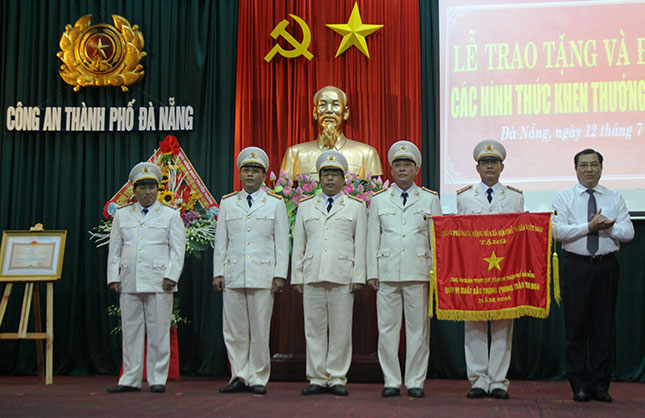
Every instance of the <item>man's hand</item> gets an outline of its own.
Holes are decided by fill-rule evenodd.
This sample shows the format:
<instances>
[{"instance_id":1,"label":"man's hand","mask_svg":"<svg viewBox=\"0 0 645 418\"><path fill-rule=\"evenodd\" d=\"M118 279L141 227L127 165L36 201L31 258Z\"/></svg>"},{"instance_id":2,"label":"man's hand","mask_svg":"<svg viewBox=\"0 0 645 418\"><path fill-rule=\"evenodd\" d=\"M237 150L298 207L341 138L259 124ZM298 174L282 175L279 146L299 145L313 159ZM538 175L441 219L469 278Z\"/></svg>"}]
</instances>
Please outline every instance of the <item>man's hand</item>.
<instances>
[{"instance_id":1,"label":"man's hand","mask_svg":"<svg viewBox=\"0 0 645 418\"><path fill-rule=\"evenodd\" d=\"M224 277L222 276L218 276L214 278L213 279L212 286L216 291L220 291L224 290L225 285L224 284Z\"/></svg>"},{"instance_id":2,"label":"man's hand","mask_svg":"<svg viewBox=\"0 0 645 418\"><path fill-rule=\"evenodd\" d=\"M614 224L616 220L609 220L608 218L601 214L602 209L599 209L597 213L593 216L592 220L588 224L588 228L590 232L592 232L606 229L611 228Z\"/></svg>"},{"instance_id":3,"label":"man's hand","mask_svg":"<svg viewBox=\"0 0 645 418\"><path fill-rule=\"evenodd\" d=\"M285 279L276 277L274 279L273 277L272 288L272 293L282 293L285 285Z\"/></svg>"},{"instance_id":4,"label":"man's hand","mask_svg":"<svg viewBox=\"0 0 645 418\"><path fill-rule=\"evenodd\" d=\"M303 294L303 285L301 284L295 284L297 285L293 285L297 291L301 294Z\"/></svg>"},{"instance_id":5,"label":"man's hand","mask_svg":"<svg viewBox=\"0 0 645 418\"><path fill-rule=\"evenodd\" d=\"M121 291L121 283L119 282L113 282L109 284L110 289L116 293L120 293Z\"/></svg>"},{"instance_id":6,"label":"man's hand","mask_svg":"<svg viewBox=\"0 0 645 418\"><path fill-rule=\"evenodd\" d=\"M380 284L378 279L370 279L367 281L367 285L372 289L376 291L378 291L380 286L379 286Z\"/></svg>"},{"instance_id":7,"label":"man's hand","mask_svg":"<svg viewBox=\"0 0 645 418\"><path fill-rule=\"evenodd\" d=\"M363 284L359 283L351 283L350 288L350 293L354 293L359 290L363 287Z\"/></svg>"},{"instance_id":8,"label":"man's hand","mask_svg":"<svg viewBox=\"0 0 645 418\"><path fill-rule=\"evenodd\" d=\"M166 278L163 279L162 287L164 291L172 291L174 288L176 284L176 282L170 279Z\"/></svg>"}]
</instances>

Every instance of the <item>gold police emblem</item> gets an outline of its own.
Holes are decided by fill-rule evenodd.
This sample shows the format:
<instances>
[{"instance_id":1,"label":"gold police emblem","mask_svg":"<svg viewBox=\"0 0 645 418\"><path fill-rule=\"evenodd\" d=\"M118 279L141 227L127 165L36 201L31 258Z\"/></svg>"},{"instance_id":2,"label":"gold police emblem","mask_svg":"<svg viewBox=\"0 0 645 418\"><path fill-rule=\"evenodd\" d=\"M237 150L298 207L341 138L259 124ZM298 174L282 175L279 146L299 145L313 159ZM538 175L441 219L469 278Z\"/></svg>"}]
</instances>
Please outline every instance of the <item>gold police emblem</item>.
<instances>
[{"instance_id":1,"label":"gold police emblem","mask_svg":"<svg viewBox=\"0 0 645 418\"><path fill-rule=\"evenodd\" d=\"M331 155L330 154L327 158L328 161L332 162L336 160L335 156Z\"/></svg>"},{"instance_id":2,"label":"gold police emblem","mask_svg":"<svg viewBox=\"0 0 645 418\"><path fill-rule=\"evenodd\" d=\"M131 26L128 20L118 15L112 15L114 26L106 24L99 24L91 26L91 15L85 15L76 21L73 27L67 24L59 42L60 50L57 55L63 63L60 68L59 74L66 83L74 86L74 91L78 92L82 87L91 86L120 86L123 92L128 91L128 86L140 80L144 76L143 66L139 63L147 54L143 51L144 41L143 36L137 25Z\"/></svg>"},{"instance_id":3,"label":"gold police emblem","mask_svg":"<svg viewBox=\"0 0 645 418\"><path fill-rule=\"evenodd\" d=\"M405 151L409 150L408 149L407 145L402 145L400 148L400 150L405 152Z\"/></svg>"},{"instance_id":4,"label":"gold police emblem","mask_svg":"<svg viewBox=\"0 0 645 418\"><path fill-rule=\"evenodd\" d=\"M249 155L250 158L257 158L257 154L255 152L251 152Z\"/></svg>"},{"instance_id":5,"label":"gold police emblem","mask_svg":"<svg viewBox=\"0 0 645 418\"><path fill-rule=\"evenodd\" d=\"M149 167L143 167L142 170L143 173L149 173L151 171Z\"/></svg>"},{"instance_id":6,"label":"gold police emblem","mask_svg":"<svg viewBox=\"0 0 645 418\"><path fill-rule=\"evenodd\" d=\"M494 149L493 145L489 144L487 145L486 145L485 149L488 151L492 151Z\"/></svg>"}]
</instances>

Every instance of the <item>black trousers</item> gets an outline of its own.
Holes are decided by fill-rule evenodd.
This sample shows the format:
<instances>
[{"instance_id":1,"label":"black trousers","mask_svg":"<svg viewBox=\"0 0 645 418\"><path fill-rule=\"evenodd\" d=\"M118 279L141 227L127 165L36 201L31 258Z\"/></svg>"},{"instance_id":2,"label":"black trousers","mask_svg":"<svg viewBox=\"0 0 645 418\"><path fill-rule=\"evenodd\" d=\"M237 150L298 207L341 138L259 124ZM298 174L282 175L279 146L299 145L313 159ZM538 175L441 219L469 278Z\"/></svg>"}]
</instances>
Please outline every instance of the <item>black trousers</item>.
<instances>
[{"instance_id":1,"label":"black trousers","mask_svg":"<svg viewBox=\"0 0 645 418\"><path fill-rule=\"evenodd\" d=\"M615 311L619 273L619 266L616 258L612 256L599 262L593 262L589 259L565 252L563 263L562 293L566 332L565 360L568 378L574 393L583 390L589 394L608 390L613 366ZM589 345L591 371L587 370L587 347Z\"/></svg>"}]
</instances>

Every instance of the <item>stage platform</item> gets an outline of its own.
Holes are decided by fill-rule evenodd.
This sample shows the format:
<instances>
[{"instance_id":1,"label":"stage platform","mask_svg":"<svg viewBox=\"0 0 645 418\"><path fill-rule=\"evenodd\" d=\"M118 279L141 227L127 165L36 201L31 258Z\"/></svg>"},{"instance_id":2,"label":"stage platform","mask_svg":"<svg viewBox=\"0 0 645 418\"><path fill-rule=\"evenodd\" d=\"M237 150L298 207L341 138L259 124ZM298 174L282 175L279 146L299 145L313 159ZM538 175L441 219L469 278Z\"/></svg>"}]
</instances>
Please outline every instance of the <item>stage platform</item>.
<instances>
[{"instance_id":1,"label":"stage platform","mask_svg":"<svg viewBox=\"0 0 645 418\"><path fill-rule=\"evenodd\" d=\"M169 382L165 394L151 394L146 383L140 393L108 394L105 389L116 384L118 378L110 376L86 377L55 376L53 385L44 386L37 377L16 377L0 376L0 416L9 417L193 417L277 417L286 418L309 417L450 417L480 418L491 417L614 417L627 418L645 416L645 383L612 382L610 393L614 399L614 403L606 404L595 401L583 403L574 402L567 381L512 381L509 392L512 399L506 401L487 398L472 400L465 397L469 387L467 381L430 379L425 382L426 398L414 399L403 396L395 398L381 398L381 384L348 384L349 397L336 397L328 394L305 397L300 395L300 390L306 386L306 382L269 382L267 394L262 396L245 393L226 395L220 394L217 389L227 383L226 379L202 377L182 377L181 381Z\"/></svg>"}]
</instances>

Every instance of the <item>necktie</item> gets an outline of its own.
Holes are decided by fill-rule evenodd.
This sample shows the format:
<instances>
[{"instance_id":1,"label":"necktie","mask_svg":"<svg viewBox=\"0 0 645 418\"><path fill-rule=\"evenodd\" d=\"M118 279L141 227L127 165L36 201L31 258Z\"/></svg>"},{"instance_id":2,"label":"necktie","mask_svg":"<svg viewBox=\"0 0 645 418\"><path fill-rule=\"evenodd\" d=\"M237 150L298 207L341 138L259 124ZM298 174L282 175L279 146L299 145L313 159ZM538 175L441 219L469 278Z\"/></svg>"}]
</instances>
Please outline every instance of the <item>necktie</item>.
<instances>
[{"instance_id":1,"label":"necktie","mask_svg":"<svg viewBox=\"0 0 645 418\"><path fill-rule=\"evenodd\" d=\"M331 212L330 211L332 207L334 202L333 198L329 197L331 198L328 198L328 204L326 210L327 208L327 212Z\"/></svg>"},{"instance_id":2,"label":"necktie","mask_svg":"<svg viewBox=\"0 0 645 418\"><path fill-rule=\"evenodd\" d=\"M491 203L493 198L492 193L493 193L493 189L492 188L488 188L486 192L487 194L487 199L489 203Z\"/></svg>"},{"instance_id":3,"label":"necktie","mask_svg":"<svg viewBox=\"0 0 645 418\"><path fill-rule=\"evenodd\" d=\"M408 195L408 193L406 192L405 192L401 193L401 194L403 206L405 206L407 201Z\"/></svg>"},{"instance_id":4,"label":"necktie","mask_svg":"<svg viewBox=\"0 0 645 418\"><path fill-rule=\"evenodd\" d=\"M143 208L142 213L143 211L143 216L145 216L148 212L149 211L148 208Z\"/></svg>"},{"instance_id":5,"label":"necktie","mask_svg":"<svg viewBox=\"0 0 645 418\"><path fill-rule=\"evenodd\" d=\"M249 208L252 206L253 200L251 195L247 195L247 200Z\"/></svg>"},{"instance_id":6,"label":"necktie","mask_svg":"<svg viewBox=\"0 0 645 418\"><path fill-rule=\"evenodd\" d=\"M593 255L598 251L599 245L599 238L598 231L593 231L595 232L590 232L587 236L587 248L589 252ZM593 188L585 191L589 194L587 213L588 211L588 221L591 221L593 217L597 211L597 206Z\"/></svg>"}]
</instances>

